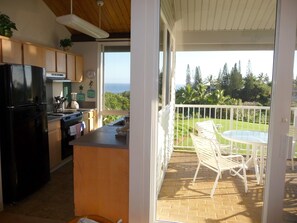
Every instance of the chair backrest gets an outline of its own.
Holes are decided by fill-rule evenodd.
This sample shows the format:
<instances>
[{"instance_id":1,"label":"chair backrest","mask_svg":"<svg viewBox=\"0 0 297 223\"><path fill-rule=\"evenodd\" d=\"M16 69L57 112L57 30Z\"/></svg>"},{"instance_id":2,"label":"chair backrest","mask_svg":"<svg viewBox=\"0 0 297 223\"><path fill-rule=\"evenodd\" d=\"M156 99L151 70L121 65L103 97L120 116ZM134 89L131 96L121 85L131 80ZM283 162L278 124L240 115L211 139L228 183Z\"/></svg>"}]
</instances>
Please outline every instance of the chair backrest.
<instances>
[{"instance_id":1,"label":"chair backrest","mask_svg":"<svg viewBox=\"0 0 297 223\"><path fill-rule=\"evenodd\" d=\"M201 122L196 122L196 128L198 132L198 136L204 137L208 139L216 139L216 131L214 123L212 120L209 120Z\"/></svg>"},{"instance_id":2,"label":"chair backrest","mask_svg":"<svg viewBox=\"0 0 297 223\"><path fill-rule=\"evenodd\" d=\"M221 155L219 150L214 142L210 139L203 137L195 135L192 132L190 135L192 139L193 144L198 158L202 163L207 164L207 165L217 169L218 167L218 156L220 156Z\"/></svg>"}]
</instances>

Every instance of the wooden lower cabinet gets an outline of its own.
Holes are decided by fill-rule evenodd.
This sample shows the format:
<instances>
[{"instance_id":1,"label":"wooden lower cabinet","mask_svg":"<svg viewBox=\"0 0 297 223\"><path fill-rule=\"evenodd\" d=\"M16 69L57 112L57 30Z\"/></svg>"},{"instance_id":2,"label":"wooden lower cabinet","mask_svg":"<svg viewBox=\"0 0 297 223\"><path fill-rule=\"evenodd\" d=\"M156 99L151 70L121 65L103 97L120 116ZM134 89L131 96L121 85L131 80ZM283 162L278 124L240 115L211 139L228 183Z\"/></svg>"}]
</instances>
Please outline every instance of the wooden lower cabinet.
<instances>
[{"instance_id":1,"label":"wooden lower cabinet","mask_svg":"<svg viewBox=\"0 0 297 223\"><path fill-rule=\"evenodd\" d=\"M83 120L85 123L84 135L85 134L86 134L96 129L97 129L98 124L97 117L97 112L96 110L92 110L88 112L83 112Z\"/></svg>"},{"instance_id":2,"label":"wooden lower cabinet","mask_svg":"<svg viewBox=\"0 0 297 223\"><path fill-rule=\"evenodd\" d=\"M49 148L50 165L50 169L52 170L60 164L62 160L61 155L61 133L60 120L56 120L58 121L53 121L48 123L48 130Z\"/></svg>"},{"instance_id":3,"label":"wooden lower cabinet","mask_svg":"<svg viewBox=\"0 0 297 223\"><path fill-rule=\"evenodd\" d=\"M75 214L76 216L95 215L99 215L116 222L120 219L122 219L124 223L128 223L129 191L129 149L113 148L103 148L74 145L74 198Z\"/></svg>"}]
</instances>

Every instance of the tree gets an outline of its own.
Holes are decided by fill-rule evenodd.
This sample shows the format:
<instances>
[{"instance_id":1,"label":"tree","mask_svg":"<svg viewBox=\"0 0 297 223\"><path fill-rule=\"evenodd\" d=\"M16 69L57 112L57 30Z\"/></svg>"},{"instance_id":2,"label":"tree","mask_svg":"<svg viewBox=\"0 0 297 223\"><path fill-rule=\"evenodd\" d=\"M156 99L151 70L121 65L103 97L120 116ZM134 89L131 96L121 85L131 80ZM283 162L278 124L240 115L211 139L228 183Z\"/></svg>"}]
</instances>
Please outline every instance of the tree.
<instances>
[{"instance_id":1,"label":"tree","mask_svg":"<svg viewBox=\"0 0 297 223\"><path fill-rule=\"evenodd\" d=\"M195 104L196 99L197 95L197 91L190 86L192 85L187 84L187 85L181 88L176 91L176 103L179 104Z\"/></svg>"},{"instance_id":2,"label":"tree","mask_svg":"<svg viewBox=\"0 0 297 223\"><path fill-rule=\"evenodd\" d=\"M230 76L229 92L232 93L229 95L233 98L240 98L240 90L242 89L243 85L242 76L238 69L237 68L237 64L235 63L234 67L231 69Z\"/></svg>"},{"instance_id":3,"label":"tree","mask_svg":"<svg viewBox=\"0 0 297 223\"><path fill-rule=\"evenodd\" d=\"M195 74L194 79L193 88L198 88L200 84L201 85L202 83L202 77L201 73L200 66L197 67L197 65L195 69Z\"/></svg>"},{"instance_id":4,"label":"tree","mask_svg":"<svg viewBox=\"0 0 297 223\"><path fill-rule=\"evenodd\" d=\"M191 73L189 64L187 65L186 74L186 85L191 85Z\"/></svg>"},{"instance_id":5,"label":"tree","mask_svg":"<svg viewBox=\"0 0 297 223\"><path fill-rule=\"evenodd\" d=\"M248 75L253 74L252 71L251 62L249 59L248 62L246 72L246 76L250 76Z\"/></svg>"},{"instance_id":6,"label":"tree","mask_svg":"<svg viewBox=\"0 0 297 223\"><path fill-rule=\"evenodd\" d=\"M220 87L221 85L221 90L224 90L224 94L227 95L231 95L231 92L229 88L230 82L230 75L228 70L227 63L225 63L223 69L222 73L221 74L221 82Z\"/></svg>"},{"instance_id":7,"label":"tree","mask_svg":"<svg viewBox=\"0 0 297 223\"><path fill-rule=\"evenodd\" d=\"M249 73L244 79L244 86L240 93L242 101L244 102L249 101L247 102L252 102L256 101L256 96L257 92L255 91L256 83L257 82L256 77L252 74L254 73Z\"/></svg>"}]
</instances>

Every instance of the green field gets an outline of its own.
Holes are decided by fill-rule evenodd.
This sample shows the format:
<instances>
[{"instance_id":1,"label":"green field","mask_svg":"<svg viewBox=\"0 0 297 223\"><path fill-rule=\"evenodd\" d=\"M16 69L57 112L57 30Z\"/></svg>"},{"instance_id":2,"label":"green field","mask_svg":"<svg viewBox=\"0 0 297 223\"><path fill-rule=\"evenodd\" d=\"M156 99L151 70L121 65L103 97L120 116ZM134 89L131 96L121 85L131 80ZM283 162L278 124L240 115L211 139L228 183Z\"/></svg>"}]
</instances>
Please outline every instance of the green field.
<instances>
[{"instance_id":1,"label":"green field","mask_svg":"<svg viewBox=\"0 0 297 223\"><path fill-rule=\"evenodd\" d=\"M191 118L193 119L175 120L175 130L174 145L176 149L181 150L193 150L192 146L192 142L190 137L190 133L194 132L194 127L196 122L200 122L208 120L211 120L208 118L204 118L206 119L200 118L201 119L195 118ZM264 131L268 131L268 124L257 124L248 122L240 121L233 121L233 127L231 127L231 121L226 119L212 119L218 126L219 133L220 132L222 132L233 129L240 130L251 130ZM226 140L222 139L223 138L218 137L218 140L222 143L227 143ZM244 146L246 145L242 145L240 146Z\"/></svg>"}]
</instances>

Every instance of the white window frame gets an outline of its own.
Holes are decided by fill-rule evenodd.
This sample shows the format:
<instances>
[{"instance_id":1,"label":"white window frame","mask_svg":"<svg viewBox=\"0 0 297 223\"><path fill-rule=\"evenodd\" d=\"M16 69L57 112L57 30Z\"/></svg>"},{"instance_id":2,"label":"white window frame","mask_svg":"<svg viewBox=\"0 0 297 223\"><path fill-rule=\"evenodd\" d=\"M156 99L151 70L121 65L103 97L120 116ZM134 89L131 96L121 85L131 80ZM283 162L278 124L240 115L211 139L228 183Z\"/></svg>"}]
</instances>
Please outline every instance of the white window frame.
<instances>
[{"instance_id":1,"label":"white window frame","mask_svg":"<svg viewBox=\"0 0 297 223\"><path fill-rule=\"evenodd\" d=\"M98 118L100 123L102 124L102 117L108 115L126 115L130 112L129 111L115 110L105 110L105 106L104 87L104 79L105 75L104 70L104 59L102 55L104 52L103 50L105 46L130 46L130 41L117 41L115 42L103 42L99 43L99 54L100 74L100 79L98 82L98 87L99 91L98 92L97 103L99 106L99 116ZM130 56L131 54L131 49L130 51ZM130 76L130 81L131 79L131 74Z\"/></svg>"}]
</instances>

